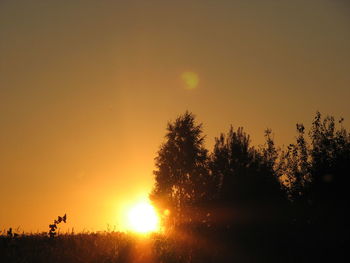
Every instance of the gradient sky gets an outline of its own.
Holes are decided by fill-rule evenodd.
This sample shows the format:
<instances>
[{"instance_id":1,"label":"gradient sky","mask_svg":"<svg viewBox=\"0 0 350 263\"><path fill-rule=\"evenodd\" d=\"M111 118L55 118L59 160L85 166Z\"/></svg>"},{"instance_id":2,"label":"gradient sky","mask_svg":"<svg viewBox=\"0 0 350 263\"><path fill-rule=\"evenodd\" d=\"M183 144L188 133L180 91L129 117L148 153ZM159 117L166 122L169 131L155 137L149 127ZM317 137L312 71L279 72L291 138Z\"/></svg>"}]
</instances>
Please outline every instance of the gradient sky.
<instances>
[{"instance_id":1,"label":"gradient sky","mask_svg":"<svg viewBox=\"0 0 350 263\"><path fill-rule=\"evenodd\" d=\"M230 124L243 127L251 134L254 144L263 143L263 132L268 126L274 130L277 144L288 144L294 139L295 122L311 123L316 110L339 117L350 118L350 4L344 0L273 1L269 0L226 1L222 0L177 1L100 1L32 1L0 0L0 230L10 227L19 227L26 231L48 230L48 225L57 215L69 214L67 227L79 230L106 230L107 224L118 227L120 206L149 193L153 183L154 158L165 134L166 123L187 109L196 114L198 121L203 122L207 137L206 146L211 149L215 135L228 130Z\"/></svg>"}]
</instances>

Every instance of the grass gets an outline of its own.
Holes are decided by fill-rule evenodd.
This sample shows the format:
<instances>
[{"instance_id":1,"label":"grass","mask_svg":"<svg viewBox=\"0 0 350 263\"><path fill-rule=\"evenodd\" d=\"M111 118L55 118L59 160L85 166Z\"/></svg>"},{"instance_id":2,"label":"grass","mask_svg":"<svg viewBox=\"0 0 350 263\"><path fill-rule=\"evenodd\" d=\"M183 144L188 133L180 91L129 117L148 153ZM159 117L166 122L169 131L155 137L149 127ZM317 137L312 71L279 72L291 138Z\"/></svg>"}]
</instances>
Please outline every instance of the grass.
<instances>
[{"instance_id":1,"label":"grass","mask_svg":"<svg viewBox=\"0 0 350 263\"><path fill-rule=\"evenodd\" d=\"M27 234L21 234L10 237L6 235L0 235L0 262L35 262L66 263L85 262L83 263L94 262L159 262L193 262L193 249L187 248L168 236L157 234L153 234L146 236L140 236L128 233L116 232L85 233L71 234L73 233L60 234L52 238L47 233Z\"/></svg>"}]
</instances>

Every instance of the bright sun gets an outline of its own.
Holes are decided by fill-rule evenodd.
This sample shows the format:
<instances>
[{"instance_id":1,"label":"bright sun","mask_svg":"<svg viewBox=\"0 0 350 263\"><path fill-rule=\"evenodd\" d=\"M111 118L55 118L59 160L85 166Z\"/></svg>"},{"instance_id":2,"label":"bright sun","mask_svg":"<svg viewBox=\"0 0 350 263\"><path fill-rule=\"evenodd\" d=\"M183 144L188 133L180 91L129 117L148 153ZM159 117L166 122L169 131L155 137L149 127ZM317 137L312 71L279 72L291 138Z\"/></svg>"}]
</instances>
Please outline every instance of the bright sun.
<instances>
[{"instance_id":1,"label":"bright sun","mask_svg":"<svg viewBox=\"0 0 350 263\"><path fill-rule=\"evenodd\" d=\"M128 230L129 230L140 233L147 233L152 232L159 231L160 226L159 225L159 217L155 209L150 203L146 201L143 201L131 207L127 214L128 226Z\"/></svg>"}]
</instances>

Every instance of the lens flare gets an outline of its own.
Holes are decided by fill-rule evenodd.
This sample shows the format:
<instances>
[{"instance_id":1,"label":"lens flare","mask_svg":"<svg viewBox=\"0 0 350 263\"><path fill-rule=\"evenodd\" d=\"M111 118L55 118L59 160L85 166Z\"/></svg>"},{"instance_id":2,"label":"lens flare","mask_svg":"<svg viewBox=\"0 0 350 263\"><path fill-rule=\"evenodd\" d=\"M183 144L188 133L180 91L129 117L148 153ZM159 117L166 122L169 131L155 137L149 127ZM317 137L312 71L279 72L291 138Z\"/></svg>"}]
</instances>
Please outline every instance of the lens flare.
<instances>
[{"instance_id":1,"label":"lens flare","mask_svg":"<svg viewBox=\"0 0 350 263\"><path fill-rule=\"evenodd\" d=\"M198 86L199 82L199 75L194 72L185 72L181 74L181 78L184 82L186 86L186 89L192 90L196 88Z\"/></svg>"}]
</instances>

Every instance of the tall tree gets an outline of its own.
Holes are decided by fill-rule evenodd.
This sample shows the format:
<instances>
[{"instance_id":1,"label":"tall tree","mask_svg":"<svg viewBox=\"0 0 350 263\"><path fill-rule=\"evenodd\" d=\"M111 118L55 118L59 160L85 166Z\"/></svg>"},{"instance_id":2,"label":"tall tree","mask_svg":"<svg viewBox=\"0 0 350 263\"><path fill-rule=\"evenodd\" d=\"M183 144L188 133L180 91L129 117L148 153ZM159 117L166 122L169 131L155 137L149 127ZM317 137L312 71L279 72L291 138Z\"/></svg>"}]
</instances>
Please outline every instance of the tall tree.
<instances>
[{"instance_id":1,"label":"tall tree","mask_svg":"<svg viewBox=\"0 0 350 263\"><path fill-rule=\"evenodd\" d=\"M312 223L321 229L325 236L333 236L334 230L338 230L339 238L332 237L335 240L344 240L345 236L349 234L349 227L346 227L349 218L344 208L348 206L348 190L350 179L350 136L342 125L343 119L339 121L340 127L337 126L334 117L328 116L322 119L321 114L317 112L309 134L311 141L311 148L310 152L311 164L311 182L306 195L311 205L310 209L313 213L312 218ZM328 227L333 224L333 230ZM342 238L339 236L342 232Z\"/></svg>"},{"instance_id":2,"label":"tall tree","mask_svg":"<svg viewBox=\"0 0 350 263\"><path fill-rule=\"evenodd\" d=\"M297 124L297 132L296 143L289 146L288 149L282 157L282 171L286 184L287 189L294 209L293 220L295 227L296 238L295 243L300 244L302 251L309 251L307 256L303 252L303 256L307 261L311 259L315 261L327 257L327 251L332 259L334 255L338 255L345 252L345 244L350 233L348 223L350 219L347 212L348 200L348 192L350 169L350 136L342 124L344 119L339 119L339 127L333 117L328 115L324 118L317 112L309 132L309 140L304 139L304 126L301 124Z\"/></svg>"},{"instance_id":3,"label":"tall tree","mask_svg":"<svg viewBox=\"0 0 350 263\"><path fill-rule=\"evenodd\" d=\"M166 141L162 144L155 160L156 170L153 172L155 176L155 186L151 195L151 199L157 203L158 207L170 210L170 214L174 224L183 224L186 218L187 222L195 219L196 206L208 197L208 185L210 181L207 166L207 151L204 146L204 137L202 134L202 124L195 124L195 116L191 113L186 111L183 115L181 115L172 123L168 123L166 136L165 137Z\"/></svg>"},{"instance_id":4,"label":"tall tree","mask_svg":"<svg viewBox=\"0 0 350 263\"><path fill-rule=\"evenodd\" d=\"M308 206L309 213L317 207L320 213L322 211L326 213L327 209L335 208L347 198L346 189L349 183L350 164L350 137L346 130L342 125L343 119L339 120L340 128L337 127L334 117L328 116L322 119L321 113L317 112L309 132L309 144L304 137L304 126L301 124L297 124L297 132L296 143L289 145L288 149L282 157L284 164L282 169L290 197L293 202ZM317 216L314 220L318 220L322 217Z\"/></svg>"},{"instance_id":5,"label":"tall tree","mask_svg":"<svg viewBox=\"0 0 350 263\"><path fill-rule=\"evenodd\" d=\"M213 153L211 156L211 172L214 176L219 178L219 200L226 208L226 213L231 213L236 214L234 220L237 221L237 211L242 208L242 213L246 213L250 220L262 221L261 215L267 215L282 204L286 204L286 197L278 178L274 170L275 161L277 157L277 153L271 135L271 131L266 131L267 142L265 147L259 151L250 145L250 137L240 127L236 131L231 127L227 135L221 134L216 140Z\"/></svg>"}]
</instances>

